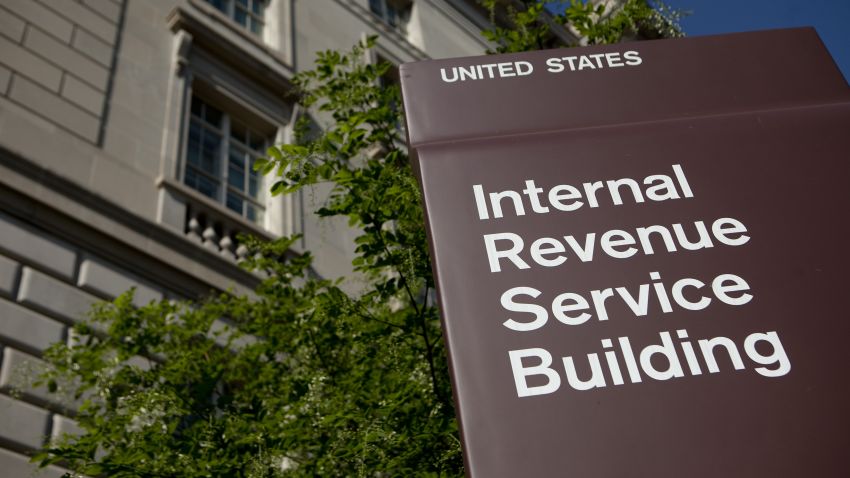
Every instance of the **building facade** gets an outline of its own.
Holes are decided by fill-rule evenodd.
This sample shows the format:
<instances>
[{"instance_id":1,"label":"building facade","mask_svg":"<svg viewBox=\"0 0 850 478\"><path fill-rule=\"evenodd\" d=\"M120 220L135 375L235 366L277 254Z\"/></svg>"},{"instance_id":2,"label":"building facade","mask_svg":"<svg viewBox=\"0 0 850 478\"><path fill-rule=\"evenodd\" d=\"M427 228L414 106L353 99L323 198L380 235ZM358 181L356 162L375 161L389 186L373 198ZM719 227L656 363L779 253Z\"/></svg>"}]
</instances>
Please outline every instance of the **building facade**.
<instances>
[{"instance_id":1,"label":"building facade","mask_svg":"<svg viewBox=\"0 0 850 478\"><path fill-rule=\"evenodd\" d=\"M298 232L304 236L296 248L315 252L317 273L331 278L349 272L354 233L343 223L317 219L311 214L327 190L273 198L250 166L269 144L291 141L294 119L301 113L291 97L293 74L310 67L317 51L348 48L368 35L380 35L373 57L397 63L424 59L482 54L488 45L479 34L488 21L474 1L439 0L0 0L0 470L3 477L61 476L64 471L53 466L35 476L26 456L52 438L76 430L69 405L28 384L46 346L68 339L69 327L84 317L92 304L136 286L137 304L164 298L197 298L216 290L250 291L258 279L236 266L244 252L236 236L245 231L267 239Z\"/></svg>"}]
</instances>

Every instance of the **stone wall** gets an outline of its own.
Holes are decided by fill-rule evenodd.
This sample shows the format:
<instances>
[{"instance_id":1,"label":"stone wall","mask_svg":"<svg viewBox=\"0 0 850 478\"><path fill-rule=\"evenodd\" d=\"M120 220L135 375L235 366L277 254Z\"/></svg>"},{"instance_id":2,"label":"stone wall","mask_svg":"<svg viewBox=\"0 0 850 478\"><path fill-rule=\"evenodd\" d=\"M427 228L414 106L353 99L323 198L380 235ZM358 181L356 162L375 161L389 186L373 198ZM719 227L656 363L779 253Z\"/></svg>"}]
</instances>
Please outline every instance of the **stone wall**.
<instances>
[{"instance_id":1,"label":"stone wall","mask_svg":"<svg viewBox=\"0 0 850 478\"><path fill-rule=\"evenodd\" d=\"M165 297L162 290L137 276L83 249L11 216L0 213L0 326L0 455L0 466L3 476L16 477L30 476L34 467L28 464L27 454L41 447L46 441L77 430L74 421L66 416L71 414L68 403L63 403L43 388L33 388L29 386L42 364L40 358L44 350L53 343L68 340L70 327L84 317L97 300L110 299L132 287L136 288L135 302L140 305ZM52 467L44 471L43 476L61 476L62 470Z\"/></svg>"},{"instance_id":2,"label":"stone wall","mask_svg":"<svg viewBox=\"0 0 850 478\"><path fill-rule=\"evenodd\" d=\"M0 94L33 112L59 127L93 143L98 142L110 84L115 45L122 12L122 3L118 0L87 0L80 2L69 0L3 0L0 7Z\"/></svg>"}]
</instances>

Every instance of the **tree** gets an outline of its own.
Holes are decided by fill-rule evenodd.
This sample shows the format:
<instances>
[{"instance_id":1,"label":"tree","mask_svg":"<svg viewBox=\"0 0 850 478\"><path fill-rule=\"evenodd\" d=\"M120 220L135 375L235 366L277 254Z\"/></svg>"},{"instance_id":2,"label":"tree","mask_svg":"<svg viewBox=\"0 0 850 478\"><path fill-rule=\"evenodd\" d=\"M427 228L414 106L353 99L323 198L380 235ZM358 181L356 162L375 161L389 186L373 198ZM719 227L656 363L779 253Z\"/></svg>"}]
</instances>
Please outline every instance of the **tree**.
<instances>
[{"instance_id":1,"label":"tree","mask_svg":"<svg viewBox=\"0 0 850 478\"><path fill-rule=\"evenodd\" d=\"M489 12L494 28L482 32L485 37L497 45L487 53L503 53L527 51L564 46L575 46L618 43L625 40L681 37L683 34L678 22L682 15L679 11L671 9L660 0L624 0L617 2L595 2L584 0L559 0L547 1L525 0L520 1L492 0L480 0ZM563 35L555 34L560 29L578 40L571 41L565 40Z\"/></svg>"},{"instance_id":2,"label":"tree","mask_svg":"<svg viewBox=\"0 0 850 478\"><path fill-rule=\"evenodd\" d=\"M403 121L398 88L378 86L391 65L363 63L363 52L376 42L373 37L344 54L332 50L319 55L314 69L296 76L301 104L328 120L318 134L305 123L298 143L272 147L256 167L273 179L272 194L282 194L326 182L332 189L319 216L345 218L360 231L353 267L367 278L368 285L358 296L346 295L337 282L315 277L309 272L310 256L289 253L294 237L267 243L245 238L254 255L243 266L266 276L252 298L223 294L202 301L179 303L165 301L138 308L132 306L132 291L94 309L89 322L75 328L76 344L52 346L44 356L51 368L40 377L50 391L83 401L75 416L85 433L53 443L35 458L42 464L60 462L80 474L121 477L461 475L463 470L460 448L426 242L421 200L398 125ZM569 22L592 42L610 42L632 33L653 14L644 3L629 0L620 13L606 13L574 0L563 13L549 14L540 2L524 2L524 8L505 10L510 26L485 33L503 52L537 48L551 33L552 22ZM494 15L500 4L487 2ZM232 325L220 327L222 317Z\"/></svg>"}]
</instances>

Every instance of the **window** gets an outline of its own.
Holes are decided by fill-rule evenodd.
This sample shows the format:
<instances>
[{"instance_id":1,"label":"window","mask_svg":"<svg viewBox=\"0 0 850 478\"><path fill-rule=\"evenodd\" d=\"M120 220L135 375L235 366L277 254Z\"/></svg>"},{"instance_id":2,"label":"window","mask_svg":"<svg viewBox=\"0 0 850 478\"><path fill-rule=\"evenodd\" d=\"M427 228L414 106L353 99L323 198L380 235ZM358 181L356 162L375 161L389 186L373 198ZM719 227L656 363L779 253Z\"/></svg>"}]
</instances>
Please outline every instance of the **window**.
<instances>
[{"instance_id":1,"label":"window","mask_svg":"<svg viewBox=\"0 0 850 478\"><path fill-rule=\"evenodd\" d=\"M264 14L268 0L205 0L210 4L246 29L261 37L263 36L264 23Z\"/></svg>"},{"instance_id":2,"label":"window","mask_svg":"<svg viewBox=\"0 0 850 478\"><path fill-rule=\"evenodd\" d=\"M255 223L262 225L265 211L262 177L253 170L254 161L263 155L270 142L270 135L250 126L245 120L225 112L201 98L192 96L191 108L186 149L186 162L184 176L184 184L223 204L229 209Z\"/></svg>"},{"instance_id":3,"label":"window","mask_svg":"<svg viewBox=\"0 0 850 478\"><path fill-rule=\"evenodd\" d=\"M370 0L370 8L371 12L380 18L389 25L402 31L406 31L406 26L409 20L412 4L411 0Z\"/></svg>"}]
</instances>

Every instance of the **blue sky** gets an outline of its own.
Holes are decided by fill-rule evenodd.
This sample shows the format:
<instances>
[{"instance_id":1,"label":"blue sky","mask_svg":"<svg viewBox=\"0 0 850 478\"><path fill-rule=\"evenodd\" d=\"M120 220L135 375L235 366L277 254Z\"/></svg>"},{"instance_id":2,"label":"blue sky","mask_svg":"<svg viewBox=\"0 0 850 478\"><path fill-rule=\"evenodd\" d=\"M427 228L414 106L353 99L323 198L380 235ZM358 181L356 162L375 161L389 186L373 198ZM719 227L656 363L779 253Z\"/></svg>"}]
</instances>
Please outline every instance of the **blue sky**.
<instances>
[{"instance_id":1,"label":"blue sky","mask_svg":"<svg viewBox=\"0 0 850 478\"><path fill-rule=\"evenodd\" d=\"M686 34L692 36L802 26L814 26L821 37L846 78L850 78L850 0L666 0L667 5L676 9L693 12L688 16L682 19L681 24Z\"/></svg>"},{"instance_id":2,"label":"blue sky","mask_svg":"<svg viewBox=\"0 0 850 478\"><path fill-rule=\"evenodd\" d=\"M845 79L850 79L850 0L663 0L667 5L675 9L691 13L680 21L687 36L695 36L791 27L812 26L817 30L844 75Z\"/></svg>"}]
</instances>

